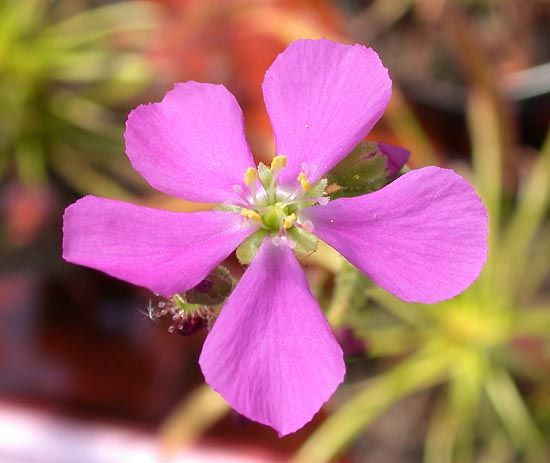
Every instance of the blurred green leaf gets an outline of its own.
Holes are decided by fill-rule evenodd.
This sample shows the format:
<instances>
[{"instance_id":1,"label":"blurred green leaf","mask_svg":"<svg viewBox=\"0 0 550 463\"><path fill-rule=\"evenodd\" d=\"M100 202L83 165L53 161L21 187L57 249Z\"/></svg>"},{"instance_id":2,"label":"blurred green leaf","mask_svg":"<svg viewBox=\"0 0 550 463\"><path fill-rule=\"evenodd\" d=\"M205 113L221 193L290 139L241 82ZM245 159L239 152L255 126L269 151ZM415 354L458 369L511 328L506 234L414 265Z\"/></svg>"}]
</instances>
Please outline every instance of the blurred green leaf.
<instances>
[{"instance_id":1,"label":"blurred green leaf","mask_svg":"<svg viewBox=\"0 0 550 463\"><path fill-rule=\"evenodd\" d=\"M402 398L415 392L432 386L442 381L446 376L448 364L447 352L442 352L439 345L426 346L422 351L416 353L392 369L369 380L342 405L327 418L292 458L290 463L326 463L331 461L354 437L392 405Z\"/></svg>"},{"instance_id":2,"label":"blurred green leaf","mask_svg":"<svg viewBox=\"0 0 550 463\"><path fill-rule=\"evenodd\" d=\"M548 211L550 199L550 132L541 151L540 155L531 169L526 179L521 183L515 210L505 230L499 250L500 269L503 274L502 279L499 283L504 291L508 291L511 295L521 293L521 280L516 277L526 271L530 271L530 264L529 248ZM514 262L514 266L506 265L507 262Z\"/></svg>"},{"instance_id":3,"label":"blurred green leaf","mask_svg":"<svg viewBox=\"0 0 550 463\"><path fill-rule=\"evenodd\" d=\"M139 46L140 34L156 26L157 8L152 2L118 2L86 10L67 16L67 11L76 9L74 4L44 0L0 1L0 176L16 175L23 183L38 183L48 181L50 172L54 171L71 187L80 192L130 199L145 185L131 174L129 164L115 160L122 148L120 129L124 115L114 108L142 89L152 76L147 60Z\"/></svg>"},{"instance_id":4,"label":"blurred green leaf","mask_svg":"<svg viewBox=\"0 0 550 463\"><path fill-rule=\"evenodd\" d=\"M372 285L364 275L347 262L343 262L340 270L335 277L333 293L327 312L327 319L332 326L337 328L343 324L346 312L354 312L359 310L364 307L366 298L366 290Z\"/></svg>"},{"instance_id":5,"label":"blurred green leaf","mask_svg":"<svg viewBox=\"0 0 550 463\"><path fill-rule=\"evenodd\" d=\"M50 160L52 169L71 187L77 192L83 195L88 194L93 194L99 196L106 196L110 198L129 201L131 202L135 197L125 189L121 187L117 181L113 181L108 177L101 174L75 152L60 148Z\"/></svg>"},{"instance_id":6,"label":"blurred green leaf","mask_svg":"<svg viewBox=\"0 0 550 463\"><path fill-rule=\"evenodd\" d=\"M519 448L524 450L528 456L528 461L532 463L543 462L543 453L542 446L543 440L529 413L521 396L508 372L498 367L493 367L491 374L486 377L484 386L490 401L509 433L509 437Z\"/></svg>"},{"instance_id":7,"label":"blurred green leaf","mask_svg":"<svg viewBox=\"0 0 550 463\"><path fill-rule=\"evenodd\" d=\"M411 152L411 157L410 162L416 167L421 167L439 164L439 158L433 145L421 124L414 114L408 103L395 83L393 83L392 92L392 97L383 117L397 137L402 146L406 146Z\"/></svg>"},{"instance_id":8,"label":"blurred green leaf","mask_svg":"<svg viewBox=\"0 0 550 463\"><path fill-rule=\"evenodd\" d=\"M220 396L207 385L202 385L196 389L177 407L172 412L165 421L160 431L161 455L167 458L181 448L192 443L205 431L226 415L229 411L229 406Z\"/></svg>"}]
</instances>

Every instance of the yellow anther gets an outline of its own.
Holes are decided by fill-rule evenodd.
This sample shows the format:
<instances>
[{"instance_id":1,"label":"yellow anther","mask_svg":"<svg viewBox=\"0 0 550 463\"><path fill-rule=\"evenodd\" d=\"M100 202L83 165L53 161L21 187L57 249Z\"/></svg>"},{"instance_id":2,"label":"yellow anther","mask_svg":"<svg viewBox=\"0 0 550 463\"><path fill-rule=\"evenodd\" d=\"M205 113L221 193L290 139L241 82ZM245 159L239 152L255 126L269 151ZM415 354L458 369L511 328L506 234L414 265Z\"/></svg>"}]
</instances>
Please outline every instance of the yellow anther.
<instances>
[{"instance_id":1,"label":"yellow anther","mask_svg":"<svg viewBox=\"0 0 550 463\"><path fill-rule=\"evenodd\" d=\"M284 229L290 229L294 224L296 220L296 215L293 213L292 213L284 219L283 225Z\"/></svg>"},{"instance_id":2,"label":"yellow anther","mask_svg":"<svg viewBox=\"0 0 550 463\"><path fill-rule=\"evenodd\" d=\"M261 216L255 211L248 209L242 209L241 211L241 215L251 220L259 221L261 220Z\"/></svg>"},{"instance_id":3,"label":"yellow anther","mask_svg":"<svg viewBox=\"0 0 550 463\"><path fill-rule=\"evenodd\" d=\"M297 180L298 180L300 184L302 189L306 192L307 192L311 189L311 185L307 179L306 175L303 172L299 174Z\"/></svg>"},{"instance_id":4,"label":"yellow anther","mask_svg":"<svg viewBox=\"0 0 550 463\"><path fill-rule=\"evenodd\" d=\"M246 171L244 175L244 183L248 186L249 186L253 185L256 180L258 176L256 169L252 167L249 167Z\"/></svg>"},{"instance_id":5,"label":"yellow anther","mask_svg":"<svg viewBox=\"0 0 550 463\"><path fill-rule=\"evenodd\" d=\"M282 155L277 155L272 159L270 168L272 169L270 170L279 170L285 167L286 167L286 156Z\"/></svg>"}]
</instances>

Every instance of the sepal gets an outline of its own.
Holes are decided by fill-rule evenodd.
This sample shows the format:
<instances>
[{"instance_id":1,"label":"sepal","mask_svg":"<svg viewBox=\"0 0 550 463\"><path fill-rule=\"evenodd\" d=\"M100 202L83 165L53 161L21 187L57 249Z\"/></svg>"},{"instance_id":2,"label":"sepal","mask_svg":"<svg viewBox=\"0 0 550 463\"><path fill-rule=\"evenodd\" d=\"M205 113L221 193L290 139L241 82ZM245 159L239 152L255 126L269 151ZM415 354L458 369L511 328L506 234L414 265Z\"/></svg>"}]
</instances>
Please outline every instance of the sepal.
<instances>
[{"instance_id":1,"label":"sepal","mask_svg":"<svg viewBox=\"0 0 550 463\"><path fill-rule=\"evenodd\" d=\"M311 254L317 250L318 241L314 235L308 232L301 228L293 227L288 232L289 237L295 244L294 251L298 254Z\"/></svg>"},{"instance_id":2,"label":"sepal","mask_svg":"<svg viewBox=\"0 0 550 463\"><path fill-rule=\"evenodd\" d=\"M252 260L257 253L261 243L268 233L268 230L260 229L255 232L240 244L236 251L236 255L238 260L241 265L248 265Z\"/></svg>"}]
</instances>

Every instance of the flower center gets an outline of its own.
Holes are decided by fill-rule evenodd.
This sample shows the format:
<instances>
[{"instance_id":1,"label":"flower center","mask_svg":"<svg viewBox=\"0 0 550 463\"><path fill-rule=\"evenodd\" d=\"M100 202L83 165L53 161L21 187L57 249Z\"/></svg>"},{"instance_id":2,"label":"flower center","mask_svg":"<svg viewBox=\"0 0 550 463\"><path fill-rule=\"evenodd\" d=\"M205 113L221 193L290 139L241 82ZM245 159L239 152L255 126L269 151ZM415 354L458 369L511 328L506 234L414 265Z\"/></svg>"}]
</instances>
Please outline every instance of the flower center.
<instances>
[{"instance_id":1,"label":"flower center","mask_svg":"<svg viewBox=\"0 0 550 463\"><path fill-rule=\"evenodd\" d=\"M241 214L249 220L257 222L261 228L272 233L282 233L295 227L301 228L306 227L307 231L311 231L311 224L307 221L301 221L299 212L304 208L319 203L324 203L328 199L324 195L324 189L327 181L323 180L312 186L309 182L305 173L301 172L297 178L296 189L286 188L278 184L278 179L280 172L286 165L286 156L278 155L273 158L270 168L260 163L257 169L248 168L244 175L244 182L249 190L244 199L246 204L241 210Z\"/></svg>"},{"instance_id":2,"label":"flower center","mask_svg":"<svg viewBox=\"0 0 550 463\"><path fill-rule=\"evenodd\" d=\"M314 237L309 233L313 231L313 226L311 222L302 218L300 212L305 208L318 204L326 204L328 199L325 195L326 180L324 179L312 185L308 180L306 172L300 172L296 179L294 186L282 185L278 183L279 174L286 166L286 156L277 154L273 159L269 167L261 163L256 168L248 168L244 174L244 183L248 189L242 196L241 215L258 226L260 234L273 236L274 242L286 243L294 249L299 242L310 241L305 247L310 250L316 242Z\"/></svg>"}]
</instances>

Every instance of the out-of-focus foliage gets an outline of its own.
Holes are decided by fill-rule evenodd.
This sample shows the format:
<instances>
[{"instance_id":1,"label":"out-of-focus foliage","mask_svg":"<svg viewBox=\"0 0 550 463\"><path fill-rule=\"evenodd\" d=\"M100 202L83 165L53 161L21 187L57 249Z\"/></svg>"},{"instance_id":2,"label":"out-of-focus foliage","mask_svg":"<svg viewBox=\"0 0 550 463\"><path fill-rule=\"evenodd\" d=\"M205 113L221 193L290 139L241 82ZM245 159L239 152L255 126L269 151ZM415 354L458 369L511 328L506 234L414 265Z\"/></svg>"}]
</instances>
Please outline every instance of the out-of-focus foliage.
<instances>
[{"instance_id":1,"label":"out-of-focus foliage","mask_svg":"<svg viewBox=\"0 0 550 463\"><path fill-rule=\"evenodd\" d=\"M28 185L47 182L50 172L61 178L76 191L83 193L93 193L123 198L129 196L128 189L119 186L120 182L130 187L135 187L137 177L129 171L121 154L121 129L123 119L116 110L120 105L126 113L125 102L148 82L150 73L146 60L139 52L142 47L142 33L155 25L155 5L138 2L123 2L81 11L73 11L80 2L39 0L0 0L0 179L14 175L22 182Z\"/></svg>"}]
</instances>

